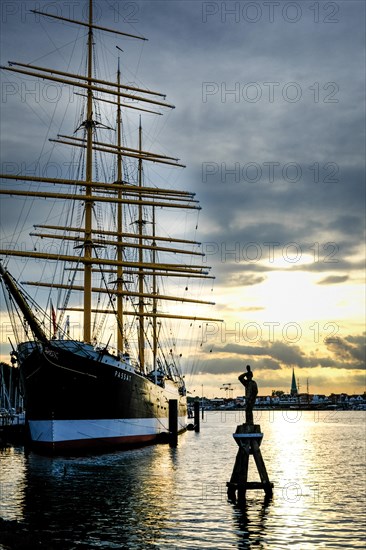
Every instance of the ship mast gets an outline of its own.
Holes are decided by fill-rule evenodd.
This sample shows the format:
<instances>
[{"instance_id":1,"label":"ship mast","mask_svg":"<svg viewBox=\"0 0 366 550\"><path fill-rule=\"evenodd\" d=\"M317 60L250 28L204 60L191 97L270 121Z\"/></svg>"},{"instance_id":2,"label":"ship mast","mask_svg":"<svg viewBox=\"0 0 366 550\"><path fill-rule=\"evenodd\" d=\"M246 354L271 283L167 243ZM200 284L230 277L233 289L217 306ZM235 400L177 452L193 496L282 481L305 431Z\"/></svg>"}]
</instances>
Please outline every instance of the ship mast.
<instances>
[{"instance_id":1,"label":"ship mast","mask_svg":"<svg viewBox=\"0 0 366 550\"><path fill-rule=\"evenodd\" d=\"M122 354L124 350L123 317L123 298L122 294L123 286L123 269L122 265L123 255L123 245L117 245L117 260L121 263L117 267L117 289L118 293L117 298L117 348ZM117 143L120 153L117 157L117 181L121 183L123 178L122 167L122 155L121 151L122 143L122 128L121 105L121 99L118 95L117 104ZM122 204L121 202L117 204L117 224L118 242L122 238L123 224L123 213ZM120 68L120 62L118 58L117 84L119 90L121 77ZM119 187L117 197L122 200L122 191Z\"/></svg>"},{"instance_id":2,"label":"ship mast","mask_svg":"<svg viewBox=\"0 0 366 550\"><path fill-rule=\"evenodd\" d=\"M152 287L153 303L152 312L154 315L152 319L153 335L153 369L155 373L155 383L157 383L157 348L158 344L157 325L157 319L156 315L157 311L157 282L156 271L154 268L152 277L153 283ZM155 235L156 231L155 212L155 208L153 205L152 210L152 234L153 238L152 245L152 263L155 264L156 262L156 244Z\"/></svg>"},{"instance_id":3,"label":"ship mast","mask_svg":"<svg viewBox=\"0 0 366 550\"><path fill-rule=\"evenodd\" d=\"M142 129L140 117L138 147L134 149L124 146L122 138L122 107L139 110L159 115L163 114L124 102L127 98L159 107L174 108L171 104L166 103L164 94L150 90L122 84L119 63L116 83L94 78L94 29L142 40L146 38L98 26L93 23L93 0L87 0L89 5L88 22L68 19L37 10L31 10L36 14L88 27L86 74L80 75L34 65L9 61L9 66L0 66L4 70L82 89L86 102L85 118L79 128L84 128L84 137L59 135L52 142L85 149L85 175L79 179L51 178L18 174L0 174L0 178L32 184L21 188L0 189L0 195L41 198L57 201L80 201L84 204L82 226L42 225L34 226L43 229L51 229L53 233L31 233L35 236L79 242L81 251L74 254L55 253L36 250L0 249L0 256L6 256L71 263L77 271L83 271L83 285L61 284L54 280L49 282L31 281L26 283L40 287L82 292L84 300L83 310L65 304L60 310L83 311L84 330L83 341L92 342L92 317L94 313L117 314L117 348L123 353L125 346L125 335L123 319L133 315L138 318L138 352L141 371L145 372L146 367L145 348L147 319L151 318L153 333L153 366L156 371L160 319L175 319L221 321L192 313L186 316L157 311L157 304L174 301L198 304L213 304L211 302L178 296L160 294L156 277L187 277L199 279L214 279L209 275L210 267L177 261L159 261L159 251L168 258L176 254L188 254L204 256L202 252L190 250L177 244L200 245L194 241L156 234L155 211L156 207L190 210L200 210L195 193L156 186L143 186L143 161L160 165L183 167L178 158L167 156L143 149ZM98 123L93 119L93 105L96 94L98 100L117 105L117 139L115 145L98 141L95 136L95 129ZM95 151L115 156L117 163L116 182L93 181L93 156ZM114 231L101 230L93 222L94 204L116 204L116 226ZM138 160L138 180L135 184L124 181L122 160L126 157ZM108 272L116 274L116 286L112 289L93 287L93 276L95 272ZM91 305L93 293L107 293L116 296L117 313L114 308L105 309ZM136 230L133 234L123 230L125 213L124 204L136 209ZM98 257L93 249L100 245L117 247L115 259ZM137 289L129 290L125 289L124 276L137 276ZM146 231L146 209L152 207L153 225L152 234ZM136 247L138 252L134 262L124 255L124 250L128 247ZM135 296L138 305L131 310L123 301L125 297L132 301ZM46 340L39 326L34 326L37 340ZM48 185L70 186L71 191L63 192ZM21 300L16 302L25 315L31 316ZM146 277L152 277L152 289L146 289ZM44 184L38 190L30 190L33 183ZM151 300L152 310L146 307L146 299ZM104 95L113 96L113 100L105 99Z\"/></svg>"},{"instance_id":4,"label":"ship mast","mask_svg":"<svg viewBox=\"0 0 366 550\"><path fill-rule=\"evenodd\" d=\"M145 367L145 346L144 323L144 275L143 268L139 267L138 278L139 305L138 309L139 313L139 334L138 338L139 360L141 369L144 373ZM144 221L143 218L143 210L141 202L138 207L138 232L140 236L139 239L139 263L142 264L144 259L143 255L142 238ZM138 185L141 191L143 181L142 178L143 173L142 158L139 158L138 165ZM139 150L142 151L142 134L141 117L140 115L139 130ZM140 199L141 201L142 195L141 194Z\"/></svg>"},{"instance_id":5,"label":"ship mast","mask_svg":"<svg viewBox=\"0 0 366 550\"><path fill-rule=\"evenodd\" d=\"M85 221L84 262L84 342L91 342L91 319L92 297L92 250L93 246L92 241L92 217L93 203L91 199L92 193L91 185L93 173L92 171L93 149L93 92L91 88L87 89L87 118L84 124L86 128L86 171L85 202ZM92 81L93 43L93 1L89 0L89 20L88 43L88 82Z\"/></svg>"}]
</instances>

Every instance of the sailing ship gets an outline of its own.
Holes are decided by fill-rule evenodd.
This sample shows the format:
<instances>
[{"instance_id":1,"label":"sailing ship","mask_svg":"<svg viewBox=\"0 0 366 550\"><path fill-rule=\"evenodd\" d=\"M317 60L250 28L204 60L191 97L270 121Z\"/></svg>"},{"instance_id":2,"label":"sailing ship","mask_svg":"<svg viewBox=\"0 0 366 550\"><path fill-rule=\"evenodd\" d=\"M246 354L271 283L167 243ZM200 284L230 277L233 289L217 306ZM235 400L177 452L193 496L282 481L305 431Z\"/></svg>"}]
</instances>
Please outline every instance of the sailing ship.
<instances>
[{"instance_id":1,"label":"sailing ship","mask_svg":"<svg viewBox=\"0 0 366 550\"><path fill-rule=\"evenodd\" d=\"M37 210L42 213L45 198L51 205L60 204L64 221L51 224L48 215L44 223L37 223L32 234L32 247L6 246L0 250L0 276L16 343L11 342L12 362L18 364L31 441L36 448L52 452L57 451L137 445L156 442L161 435L169 433L169 403L177 404L178 432L185 431L187 424L187 395L176 334L177 323L186 322L190 325L213 320L196 310L213 302L198 299L188 287L188 280L197 284L214 277L202 259L203 254L197 241L164 233L158 222L158 214L176 212L197 212L200 208L194 193L146 182L145 165L184 167L177 158L144 149L141 114L162 115L161 110L173 108L162 93L122 82L119 58L115 82L97 78L95 56L96 33L108 33L134 40L147 40L143 37L96 25L93 16L93 0L87 0L88 16L87 22L31 9L40 18L51 18L84 28L87 58L85 75L13 61L2 70L72 88L85 106L72 136L62 134L50 141L78 152L77 174L72 177L47 177L25 174L1 174L9 188L0 187L0 194L32 201L43 200ZM133 110L139 118L135 147L127 147L124 137L124 114ZM9 265L20 259L32 276L40 266L44 278L36 274L37 280L22 281L11 273ZM96 154L107 156L106 167L112 167L110 179L100 177ZM101 105L108 106L115 114L115 127L101 121ZM73 329L72 315L81 316L82 334L76 339ZM168 281L183 290L182 294L165 290ZM40 248L37 244L51 238L52 246ZM111 334L106 344L101 341L107 327ZM39 299L27 291L25 285L31 285ZM102 138L109 130L115 142ZM187 306L191 309L183 315L181 306ZM109 342L115 334L116 347Z\"/></svg>"}]
</instances>

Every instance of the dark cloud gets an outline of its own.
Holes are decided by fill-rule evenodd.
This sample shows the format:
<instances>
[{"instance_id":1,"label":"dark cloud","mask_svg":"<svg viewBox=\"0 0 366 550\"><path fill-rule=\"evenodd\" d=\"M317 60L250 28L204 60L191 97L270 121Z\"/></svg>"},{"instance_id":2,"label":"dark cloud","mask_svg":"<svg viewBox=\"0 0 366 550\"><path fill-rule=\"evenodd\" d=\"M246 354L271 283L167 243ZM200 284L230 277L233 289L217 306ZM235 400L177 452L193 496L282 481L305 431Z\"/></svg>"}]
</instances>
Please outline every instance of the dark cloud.
<instances>
[{"instance_id":1,"label":"dark cloud","mask_svg":"<svg viewBox=\"0 0 366 550\"><path fill-rule=\"evenodd\" d=\"M305 356L299 347L277 341L272 343L268 343L258 346L248 346L240 344L226 344L225 346L219 347L215 346L215 352L233 354L247 357L249 358L261 356L265 356L267 359L260 362L261 368L276 369L281 368L280 365L287 366L295 366L300 367L315 366L317 365L311 365L311 360Z\"/></svg>"},{"instance_id":2,"label":"dark cloud","mask_svg":"<svg viewBox=\"0 0 366 550\"><path fill-rule=\"evenodd\" d=\"M364 369L366 357L365 348L365 338L361 339L360 337L356 338L350 336L343 338L336 336L332 337L326 338L325 343L330 352L334 355L337 361L346 368L351 368Z\"/></svg>"},{"instance_id":3,"label":"dark cloud","mask_svg":"<svg viewBox=\"0 0 366 550\"><path fill-rule=\"evenodd\" d=\"M121 38L126 51L121 60L128 79L143 77L148 86L166 92L177 109L166 118L164 147L175 149L188 164L187 176L181 176L197 189L205 209L200 235L216 242L235 243L295 242L302 246L315 242L342 241L342 250L351 253L359 247L363 224L362 198L363 186L363 82L361 66L364 39L358 2L339 2L338 22L326 24L314 23L312 10L302 7L300 20L291 25L282 14L283 5L276 8L273 22L269 21L268 7L261 5L261 16L256 23L249 23L243 14L220 16L223 4L214 3L217 14L205 16L205 4L192 1L136 2L136 13L127 13L125 8L115 11L113 3L98 2L98 16L114 27L123 16L124 26L149 37L142 56L141 44ZM85 37L77 35L75 29L50 21L52 34L45 32L45 22L23 15L20 1L18 14L8 17L3 30L10 33L21 24L22 37L35 28L40 32L32 32L31 48L3 37L3 56L32 62L44 55L43 65L63 64L73 45L65 47L66 39L76 39L78 46ZM33 149L38 141L56 134L59 129L53 111L55 104L46 102L46 111L39 109L29 89L22 114L23 142L2 147L5 160L19 160L19 148L32 163L40 152ZM17 118L17 104L9 96L6 103L6 116L3 120L4 135L9 136ZM283 99L283 86L294 81L301 89L301 100L292 103ZM243 85L257 82L263 95L257 103L243 99ZM213 82L220 90L203 101L202 92L204 82ZM115 73L118 52L110 50L110 66L102 66L107 75ZM218 173L203 180L202 166L210 162L219 168ZM127 60L140 58L138 74L130 75ZM294 170L285 171L287 163L293 163L302 172L299 181L292 181ZM323 88L330 82L336 83L335 103L325 101L332 88ZM222 96L221 90L231 89L238 85L241 92L239 98L229 94ZM261 170L259 181L252 181L254 171L246 168L251 162ZM23 80L7 72L4 77L20 86ZM267 82L272 82L274 92L279 91L270 102ZM276 163L273 181L269 181L269 163ZM239 165L239 181L228 173ZM155 147L156 141L147 129L147 138ZM81 6L77 2L75 16L82 16ZM319 97L317 102L314 81L319 83ZM34 139L26 135L30 122ZM65 2L59 10L70 10ZM75 130L73 122L67 131Z\"/></svg>"},{"instance_id":4,"label":"dark cloud","mask_svg":"<svg viewBox=\"0 0 366 550\"><path fill-rule=\"evenodd\" d=\"M203 374L209 373L210 374L228 374L232 373L238 375L245 370L246 363L241 360L233 358L219 358L212 359L205 361L202 371ZM253 370L280 370L281 366L278 362L270 358L262 359L255 359L251 358L250 363Z\"/></svg>"},{"instance_id":5,"label":"dark cloud","mask_svg":"<svg viewBox=\"0 0 366 550\"><path fill-rule=\"evenodd\" d=\"M322 367L327 368L331 367L341 369L365 369L365 338L362 336L349 336L345 338L335 337L330 337L325 340L326 349L332 354L329 356L325 356L320 352L311 352L307 355L299 346L280 341L268 342L264 342L259 345L254 346L232 343L221 346L215 346L215 354L219 356L221 362L223 361L227 368L231 368L235 362L233 356L239 356L252 364L254 359L258 368L265 369L277 369L285 367L308 368ZM222 354L228 355L224 360ZM263 359L258 360L258 357L263 357Z\"/></svg>"},{"instance_id":6,"label":"dark cloud","mask_svg":"<svg viewBox=\"0 0 366 550\"><path fill-rule=\"evenodd\" d=\"M227 285L230 286L239 287L244 286L251 286L255 285L260 284L266 280L266 277L262 276L248 275L241 274L235 275L235 274L230 278L232 279L227 280ZM258 308L256 309L260 309L262 308Z\"/></svg>"},{"instance_id":7,"label":"dark cloud","mask_svg":"<svg viewBox=\"0 0 366 550\"><path fill-rule=\"evenodd\" d=\"M331 221L328 225L328 229L332 231L336 231L341 234L347 233L349 235L354 235L357 239L364 232L365 228L362 218L351 214L347 215L340 214L335 220Z\"/></svg>"},{"instance_id":8,"label":"dark cloud","mask_svg":"<svg viewBox=\"0 0 366 550\"><path fill-rule=\"evenodd\" d=\"M326 277L318 282L319 285L338 284L346 282L349 278L348 275L341 276L337 276L333 275L335 276L330 276Z\"/></svg>"},{"instance_id":9,"label":"dark cloud","mask_svg":"<svg viewBox=\"0 0 366 550\"><path fill-rule=\"evenodd\" d=\"M302 367L306 366L307 361L305 355L298 346L294 345L290 345L286 343L277 341L270 345L270 354L274 357L279 360L284 364L292 366L297 365L298 367Z\"/></svg>"}]
</instances>

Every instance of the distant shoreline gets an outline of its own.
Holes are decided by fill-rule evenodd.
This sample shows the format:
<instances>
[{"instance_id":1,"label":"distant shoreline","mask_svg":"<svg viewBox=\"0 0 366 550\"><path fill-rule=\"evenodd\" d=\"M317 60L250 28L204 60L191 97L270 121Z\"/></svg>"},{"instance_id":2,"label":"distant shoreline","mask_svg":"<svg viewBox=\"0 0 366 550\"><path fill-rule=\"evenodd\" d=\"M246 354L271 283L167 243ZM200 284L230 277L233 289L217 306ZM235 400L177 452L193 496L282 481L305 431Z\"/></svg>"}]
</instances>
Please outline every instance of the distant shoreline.
<instances>
[{"instance_id":1,"label":"distant shoreline","mask_svg":"<svg viewBox=\"0 0 366 550\"><path fill-rule=\"evenodd\" d=\"M285 405L266 405L260 406L256 405L253 410L256 411L268 410L273 411L281 411L286 410L301 411L305 410L314 411L328 411L332 410L347 411L366 411L366 404L362 404L354 406L346 406L333 404L323 405L300 404L298 405L293 404ZM218 407L203 407L203 410L208 412L215 411L213 412L228 411L245 411L245 407L235 406L236 407L222 405Z\"/></svg>"}]
</instances>

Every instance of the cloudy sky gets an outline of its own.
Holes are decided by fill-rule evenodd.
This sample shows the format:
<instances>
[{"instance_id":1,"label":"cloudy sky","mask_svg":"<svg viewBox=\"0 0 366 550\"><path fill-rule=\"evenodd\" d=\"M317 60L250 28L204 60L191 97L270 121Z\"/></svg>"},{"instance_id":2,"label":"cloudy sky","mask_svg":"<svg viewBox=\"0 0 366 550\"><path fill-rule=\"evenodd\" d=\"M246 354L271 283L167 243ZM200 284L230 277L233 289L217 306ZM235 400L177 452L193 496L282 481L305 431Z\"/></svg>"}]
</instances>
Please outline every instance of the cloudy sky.
<instances>
[{"instance_id":1,"label":"cloudy sky","mask_svg":"<svg viewBox=\"0 0 366 550\"><path fill-rule=\"evenodd\" d=\"M235 395L243 393L236 379L247 363L252 365L262 395L274 389L289 391L293 367L303 392L308 384L311 393L363 392L365 388L364 228L365 212L365 3L361 1L314 2L210 1L146 1L97 0L95 14L98 24L145 36L149 42L104 39L109 60L101 59L107 77L115 73L117 43L124 50L121 61L124 80L167 93L167 100L176 106L157 127L148 121L147 144L181 158L188 168L173 174L173 184L196 192L203 208L197 234L216 277L213 294L216 305L212 314L225 322L202 325L199 367L189 378L192 391L210 396L223 396L222 384L231 383ZM28 13L33 7L65 17L79 19L85 14L85 1L3 1L1 7L1 64L10 60L74 70L85 40L70 24L44 20ZM27 169L41 155L38 142L58 133L53 116L55 89L33 88L13 74L3 72L1 94L2 121L1 132L2 169L21 170L19 149ZM2 231L6 241L13 215L8 199L1 198ZM46 94L46 107L36 109ZM24 128L32 124L32 140ZM15 107L20 97L23 109ZM2 342L8 338L2 330ZM68 102L65 92L61 101Z\"/></svg>"}]
</instances>

